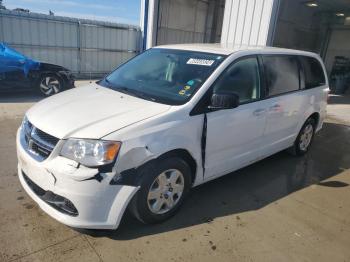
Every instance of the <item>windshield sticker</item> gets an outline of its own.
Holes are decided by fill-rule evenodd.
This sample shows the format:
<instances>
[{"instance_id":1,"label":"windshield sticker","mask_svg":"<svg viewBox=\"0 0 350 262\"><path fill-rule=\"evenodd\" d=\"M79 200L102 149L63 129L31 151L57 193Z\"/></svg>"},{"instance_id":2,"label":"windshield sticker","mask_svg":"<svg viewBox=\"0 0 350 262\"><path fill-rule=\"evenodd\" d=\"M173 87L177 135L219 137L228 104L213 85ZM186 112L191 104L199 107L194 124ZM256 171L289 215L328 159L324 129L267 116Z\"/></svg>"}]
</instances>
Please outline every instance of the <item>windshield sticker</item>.
<instances>
[{"instance_id":1,"label":"windshield sticker","mask_svg":"<svg viewBox=\"0 0 350 262\"><path fill-rule=\"evenodd\" d=\"M191 87L192 86L186 85L184 88L184 90L189 90Z\"/></svg>"},{"instance_id":2,"label":"windshield sticker","mask_svg":"<svg viewBox=\"0 0 350 262\"><path fill-rule=\"evenodd\" d=\"M187 85L191 85L190 86L194 84L194 80L191 80L187 82Z\"/></svg>"},{"instance_id":3,"label":"windshield sticker","mask_svg":"<svg viewBox=\"0 0 350 262\"><path fill-rule=\"evenodd\" d=\"M179 95L185 95L186 91L187 90L180 90L179 93Z\"/></svg>"},{"instance_id":4,"label":"windshield sticker","mask_svg":"<svg viewBox=\"0 0 350 262\"><path fill-rule=\"evenodd\" d=\"M194 58L190 58L187 62L187 64L197 65L208 66L212 66L212 65L215 61L215 60L199 59Z\"/></svg>"}]
</instances>

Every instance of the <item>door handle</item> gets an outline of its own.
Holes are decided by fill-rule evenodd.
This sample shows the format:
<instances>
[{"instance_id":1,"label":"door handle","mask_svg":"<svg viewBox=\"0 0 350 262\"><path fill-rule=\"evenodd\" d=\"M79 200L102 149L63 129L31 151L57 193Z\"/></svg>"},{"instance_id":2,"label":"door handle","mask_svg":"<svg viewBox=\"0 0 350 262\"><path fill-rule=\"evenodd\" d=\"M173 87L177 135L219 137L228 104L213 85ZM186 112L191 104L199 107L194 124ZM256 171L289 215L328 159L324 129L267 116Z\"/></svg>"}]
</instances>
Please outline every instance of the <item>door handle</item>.
<instances>
[{"instance_id":1,"label":"door handle","mask_svg":"<svg viewBox=\"0 0 350 262\"><path fill-rule=\"evenodd\" d=\"M259 116L263 115L266 111L266 109L256 109L253 113L254 116Z\"/></svg>"}]
</instances>

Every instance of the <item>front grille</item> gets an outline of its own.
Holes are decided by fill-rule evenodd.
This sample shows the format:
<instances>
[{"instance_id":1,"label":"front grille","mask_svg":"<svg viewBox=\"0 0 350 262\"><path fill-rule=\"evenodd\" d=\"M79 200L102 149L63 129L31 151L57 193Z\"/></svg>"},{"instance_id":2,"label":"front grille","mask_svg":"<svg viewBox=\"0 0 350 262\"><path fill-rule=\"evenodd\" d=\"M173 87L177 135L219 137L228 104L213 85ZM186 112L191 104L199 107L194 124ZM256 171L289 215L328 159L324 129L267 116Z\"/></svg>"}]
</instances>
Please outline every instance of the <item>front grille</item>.
<instances>
[{"instance_id":1,"label":"front grille","mask_svg":"<svg viewBox=\"0 0 350 262\"><path fill-rule=\"evenodd\" d=\"M22 130L24 138L24 143L23 147L29 152L31 156L40 161L44 160L50 155L57 143L58 143L59 139L46 133L43 131L37 128L31 123L26 119L23 123Z\"/></svg>"},{"instance_id":2,"label":"front grille","mask_svg":"<svg viewBox=\"0 0 350 262\"><path fill-rule=\"evenodd\" d=\"M25 181L30 188L38 197L57 210L65 214L72 216L78 216L79 213L74 205L70 200L66 198L56 194L51 191L46 191L36 184L22 171L22 175Z\"/></svg>"}]
</instances>

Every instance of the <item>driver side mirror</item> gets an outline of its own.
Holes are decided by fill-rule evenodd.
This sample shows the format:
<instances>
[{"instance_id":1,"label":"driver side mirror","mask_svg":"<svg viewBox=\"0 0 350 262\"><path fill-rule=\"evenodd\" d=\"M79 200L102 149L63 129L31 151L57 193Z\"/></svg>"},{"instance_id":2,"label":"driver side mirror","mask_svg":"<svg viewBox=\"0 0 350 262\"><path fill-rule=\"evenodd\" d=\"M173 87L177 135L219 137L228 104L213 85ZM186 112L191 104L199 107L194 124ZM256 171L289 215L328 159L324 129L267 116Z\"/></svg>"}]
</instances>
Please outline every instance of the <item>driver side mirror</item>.
<instances>
[{"instance_id":1,"label":"driver side mirror","mask_svg":"<svg viewBox=\"0 0 350 262\"><path fill-rule=\"evenodd\" d=\"M219 92L221 93L214 93L211 98L211 103L209 107L211 109L216 110L227 109L231 109L235 108L239 106L239 97L237 94L233 93L225 93Z\"/></svg>"}]
</instances>

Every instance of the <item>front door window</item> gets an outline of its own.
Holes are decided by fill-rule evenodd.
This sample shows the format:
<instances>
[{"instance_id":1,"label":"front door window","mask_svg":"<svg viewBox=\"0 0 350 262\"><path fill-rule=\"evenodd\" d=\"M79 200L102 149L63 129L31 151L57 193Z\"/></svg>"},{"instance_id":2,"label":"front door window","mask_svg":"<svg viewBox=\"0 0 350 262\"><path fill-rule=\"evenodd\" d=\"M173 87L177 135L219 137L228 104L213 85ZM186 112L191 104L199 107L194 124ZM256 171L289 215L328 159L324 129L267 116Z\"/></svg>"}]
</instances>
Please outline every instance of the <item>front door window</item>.
<instances>
[{"instance_id":1,"label":"front door window","mask_svg":"<svg viewBox=\"0 0 350 262\"><path fill-rule=\"evenodd\" d=\"M256 57L252 57L243 59L229 66L214 85L213 90L214 93L223 92L234 93L238 95L240 99L240 103L245 103L250 102L256 100L260 98L260 81L259 68L258 61Z\"/></svg>"}]
</instances>

